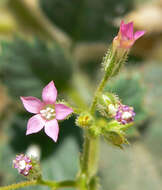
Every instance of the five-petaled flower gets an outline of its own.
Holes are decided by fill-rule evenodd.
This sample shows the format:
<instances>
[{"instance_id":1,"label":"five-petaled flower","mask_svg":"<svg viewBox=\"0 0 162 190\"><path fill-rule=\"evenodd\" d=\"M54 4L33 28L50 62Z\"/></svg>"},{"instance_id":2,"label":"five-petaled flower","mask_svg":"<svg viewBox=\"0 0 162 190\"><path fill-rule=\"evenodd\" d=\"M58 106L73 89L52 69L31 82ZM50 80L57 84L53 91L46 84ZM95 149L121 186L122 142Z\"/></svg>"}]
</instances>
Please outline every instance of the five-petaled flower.
<instances>
[{"instance_id":1,"label":"five-petaled flower","mask_svg":"<svg viewBox=\"0 0 162 190\"><path fill-rule=\"evenodd\" d=\"M30 96L28 97L21 97L22 102L25 108L28 112L36 114L28 120L27 126L27 130L26 135L39 132L44 126L45 132L46 134L56 142L58 138L59 128L57 119L58 120L62 120L64 119L73 112L73 110L65 105L63 104L57 104L56 102L57 94L57 90L55 86L53 81L52 81L46 86L45 86L42 92L42 101L35 97Z\"/></svg>"},{"instance_id":2,"label":"five-petaled flower","mask_svg":"<svg viewBox=\"0 0 162 190\"><path fill-rule=\"evenodd\" d=\"M128 24L124 24L124 21L121 21L120 28L118 35L114 38L113 42L113 46L116 47L127 49L131 48L131 47L135 42L138 39L142 36L144 35L145 31L135 31L137 32L133 33L133 22L129 22Z\"/></svg>"}]
</instances>

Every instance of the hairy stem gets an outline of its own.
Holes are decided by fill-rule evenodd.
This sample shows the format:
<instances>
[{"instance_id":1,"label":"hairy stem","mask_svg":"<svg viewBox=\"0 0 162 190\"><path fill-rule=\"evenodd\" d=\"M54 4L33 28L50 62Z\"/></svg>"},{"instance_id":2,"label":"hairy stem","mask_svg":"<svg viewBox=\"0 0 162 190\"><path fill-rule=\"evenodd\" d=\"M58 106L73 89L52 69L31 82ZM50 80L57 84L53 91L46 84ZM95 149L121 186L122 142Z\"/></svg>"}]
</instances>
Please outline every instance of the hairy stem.
<instances>
[{"instance_id":1,"label":"hairy stem","mask_svg":"<svg viewBox=\"0 0 162 190\"><path fill-rule=\"evenodd\" d=\"M98 151L99 137L95 138L88 135L88 131L86 129L85 131L85 138L84 142L83 151L81 159L81 170L79 186L79 190L88 190L89 188L89 184L92 177L95 176L98 168Z\"/></svg>"},{"instance_id":2,"label":"hairy stem","mask_svg":"<svg viewBox=\"0 0 162 190\"><path fill-rule=\"evenodd\" d=\"M92 102L92 104L90 108L91 115L92 114L94 114L97 102L97 99L100 94L103 90L108 80L109 76L109 74L108 76L106 72L103 78L96 91L94 98Z\"/></svg>"},{"instance_id":3,"label":"hairy stem","mask_svg":"<svg viewBox=\"0 0 162 190\"><path fill-rule=\"evenodd\" d=\"M10 185L2 187L0 187L0 190L12 190L21 188L29 186L37 185L41 185L50 187L55 189L55 188L59 189L60 188L67 188L71 187L75 188L77 185L76 181L72 181L70 180L57 182L53 181L47 181L40 179L39 180L35 180L22 182L15 184Z\"/></svg>"},{"instance_id":4,"label":"hairy stem","mask_svg":"<svg viewBox=\"0 0 162 190\"><path fill-rule=\"evenodd\" d=\"M53 181L46 181L41 179L40 181L39 179L39 184L42 185L43 185L53 188L63 188L76 187L76 181L74 181L70 180L57 182Z\"/></svg>"},{"instance_id":5,"label":"hairy stem","mask_svg":"<svg viewBox=\"0 0 162 190\"><path fill-rule=\"evenodd\" d=\"M83 178L83 182L86 184L81 187L80 186L80 190L85 190L90 189L91 178L92 179L96 175L98 167L98 161L99 143L99 137L95 138L89 135L87 130L85 130L85 134L83 152L82 156L81 169L81 174ZM98 87L94 96L90 109L90 112L93 116L95 113L95 111L97 103L98 96L101 94L107 82L111 75L111 68L107 68L105 72L105 74ZM109 57L111 58L107 60L107 59L104 61L109 61L109 65L110 64L114 62L113 57ZM85 181L84 176L85 174L86 179ZM85 186L88 185L88 188ZM97 187L97 184L96 185Z\"/></svg>"},{"instance_id":6,"label":"hairy stem","mask_svg":"<svg viewBox=\"0 0 162 190\"><path fill-rule=\"evenodd\" d=\"M85 140L83 150L82 167L82 173L83 173L89 178L95 175L97 171L98 157L98 143L99 145L98 141L99 141L98 137L96 138L91 137L89 136L87 131L85 131Z\"/></svg>"},{"instance_id":7,"label":"hairy stem","mask_svg":"<svg viewBox=\"0 0 162 190\"><path fill-rule=\"evenodd\" d=\"M10 185L2 187L0 187L0 190L12 190L22 188L28 186L38 185L38 184L37 180L33 180L31 181L26 181L15 184Z\"/></svg>"}]
</instances>

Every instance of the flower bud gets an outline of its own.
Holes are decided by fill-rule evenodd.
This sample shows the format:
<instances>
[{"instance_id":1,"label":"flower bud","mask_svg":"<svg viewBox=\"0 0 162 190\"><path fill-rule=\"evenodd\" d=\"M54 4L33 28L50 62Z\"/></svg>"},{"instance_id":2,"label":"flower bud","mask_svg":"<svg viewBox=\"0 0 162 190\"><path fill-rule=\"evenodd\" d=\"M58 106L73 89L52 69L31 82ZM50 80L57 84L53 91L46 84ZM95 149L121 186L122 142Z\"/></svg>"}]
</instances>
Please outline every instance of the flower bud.
<instances>
[{"instance_id":1,"label":"flower bud","mask_svg":"<svg viewBox=\"0 0 162 190\"><path fill-rule=\"evenodd\" d=\"M119 98L115 95L111 93L105 93L101 95L98 100L98 106L97 104L98 110L103 116L108 117L113 117L115 116L118 109L119 102Z\"/></svg>"},{"instance_id":2,"label":"flower bud","mask_svg":"<svg viewBox=\"0 0 162 190\"><path fill-rule=\"evenodd\" d=\"M17 169L19 173L31 180L32 179L37 179L41 177L41 172L40 165L36 159L32 158L29 157L23 154L19 154L21 155L17 155L15 160L13 160L13 167Z\"/></svg>"},{"instance_id":3,"label":"flower bud","mask_svg":"<svg viewBox=\"0 0 162 190\"><path fill-rule=\"evenodd\" d=\"M118 122L119 121L114 120L110 122L104 127L103 126L102 132L103 130L103 135L106 141L112 144L121 148L122 148L123 143L124 144L129 144L125 136L126 135L125 132L130 126L131 128L131 124L129 124L123 125Z\"/></svg>"},{"instance_id":4,"label":"flower bud","mask_svg":"<svg viewBox=\"0 0 162 190\"><path fill-rule=\"evenodd\" d=\"M87 112L83 112L85 113L81 113L76 120L76 125L83 128L86 127L88 127L92 125L93 123L93 117L91 116L92 115Z\"/></svg>"},{"instance_id":5,"label":"flower bud","mask_svg":"<svg viewBox=\"0 0 162 190\"><path fill-rule=\"evenodd\" d=\"M124 50L126 51L130 49L133 45L137 39L138 39L142 36L144 35L145 31L138 31L134 33L133 32L133 22L129 22L128 24L125 24L123 20L122 22L121 20L120 29L117 36L114 38L113 43L113 49L118 51L119 49L123 49L124 52Z\"/></svg>"},{"instance_id":6,"label":"flower bud","mask_svg":"<svg viewBox=\"0 0 162 190\"><path fill-rule=\"evenodd\" d=\"M107 52L103 60L103 63L105 71L107 75L107 76L112 77L116 75L120 70L120 69L125 62L126 62L128 54L130 49L133 45L137 39L144 35L145 31L138 31L134 33L133 32L133 22L127 23L129 24L124 24L124 21L122 21L120 25L120 29L117 36L114 39L112 44L112 48Z\"/></svg>"},{"instance_id":7,"label":"flower bud","mask_svg":"<svg viewBox=\"0 0 162 190\"><path fill-rule=\"evenodd\" d=\"M125 137L125 133L121 131L116 132L118 131L112 131L110 132L105 135L104 136L106 141L112 144L121 148L123 148L122 145L124 144L128 144L128 142Z\"/></svg>"}]
</instances>

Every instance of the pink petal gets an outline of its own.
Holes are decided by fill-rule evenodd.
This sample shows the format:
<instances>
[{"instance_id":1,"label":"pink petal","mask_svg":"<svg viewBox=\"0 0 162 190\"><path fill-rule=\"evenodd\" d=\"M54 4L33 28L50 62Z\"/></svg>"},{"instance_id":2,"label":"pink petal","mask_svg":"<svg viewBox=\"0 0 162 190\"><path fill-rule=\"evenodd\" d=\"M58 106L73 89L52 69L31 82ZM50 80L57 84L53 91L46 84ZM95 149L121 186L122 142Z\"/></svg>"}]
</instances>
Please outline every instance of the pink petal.
<instances>
[{"instance_id":1,"label":"pink petal","mask_svg":"<svg viewBox=\"0 0 162 190\"><path fill-rule=\"evenodd\" d=\"M58 138L59 130L59 128L58 123L56 119L52 119L54 120L47 121L45 125L45 133L56 142Z\"/></svg>"},{"instance_id":2,"label":"pink petal","mask_svg":"<svg viewBox=\"0 0 162 190\"><path fill-rule=\"evenodd\" d=\"M31 96L27 97L20 97L21 100L26 110L31 113L39 113L40 109L42 108L43 104L39 99Z\"/></svg>"},{"instance_id":3,"label":"pink petal","mask_svg":"<svg viewBox=\"0 0 162 190\"><path fill-rule=\"evenodd\" d=\"M124 21L121 21L120 29L122 36L128 38L129 40L133 39L133 22L127 23L129 24L124 24Z\"/></svg>"},{"instance_id":4,"label":"pink petal","mask_svg":"<svg viewBox=\"0 0 162 190\"><path fill-rule=\"evenodd\" d=\"M137 31L136 33L135 31L134 38L136 40L145 34L145 31Z\"/></svg>"},{"instance_id":5,"label":"pink petal","mask_svg":"<svg viewBox=\"0 0 162 190\"><path fill-rule=\"evenodd\" d=\"M133 39L133 22L131 22L127 24L127 36L130 38L128 39Z\"/></svg>"},{"instance_id":6,"label":"pink petal","mask_svg":"<svg viewBox=\"0 0 162 190\"><path fill-rule=\"evenodd\" d=\"M68 107L63 104L55 104L56 118L57 120L61 120L65 119L68 115L72 113L74 111L72 109Z\"/></svg>"},{"instance_id":7,"label":"pink petal","mask_svg":"<svg viewBox=\"0 0 162 190\"><path fill-rule=\"evenodd\" d=\"M54 104L56 100L57 94L57 90L55 86L53 81L52 81L46 86L45 86L42 92L42 98L45 103Z\"/></svg>"},{"instance_id":8,"label":"pink petal","mask_svg":"<svg viewBox=\"0 0 162 190\"><path fill-rule=\"evenodd\" d=\"M44 126L45 124L45 120L40 116L42 115L39 114L35 115L28 120L27 126L27 130L26 135L29 135L30 134L39 132Z\"/></svg>"}]
</instances>

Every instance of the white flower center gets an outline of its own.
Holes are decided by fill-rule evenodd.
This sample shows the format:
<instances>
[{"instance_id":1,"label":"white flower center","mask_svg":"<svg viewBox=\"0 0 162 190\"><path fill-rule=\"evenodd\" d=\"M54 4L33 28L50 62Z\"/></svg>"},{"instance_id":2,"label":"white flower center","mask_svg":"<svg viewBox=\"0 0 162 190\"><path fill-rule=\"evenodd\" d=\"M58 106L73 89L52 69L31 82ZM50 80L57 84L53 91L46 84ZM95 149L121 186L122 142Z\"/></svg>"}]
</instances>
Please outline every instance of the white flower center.
<instances>
[{"instance_id":1,"label":"white flower center","mask_svg":"<svg viewBox=\"0 0 162 190\"><path fill-rule=\"evenodd\" d=\"M132 117L132 114L129 112L124 112L122 115L123 119L128 119Z\"/></svg>"},{"instance_id":2,"label":"white flower center","mask_svg":"<svg viewBox=\"0 0 162 190\"><path fill-rule=\"evenodd\" d=\"M55 118L56 114L55 113L55 109L54 105L46 105L40 112L42 117L46 119L47 120L51 120Z\"/></svg>"},{"instance_id":3,"label":"white flower center","mask_svg":"<svg viewBox=\"0 0 162 190\"><path fill-rule=\"evenodd\" d=\"M23 160L22 159L19 163L19 167L22 171L23 170L26 168L26 162Z\"/></svg>"}]
</instances>

